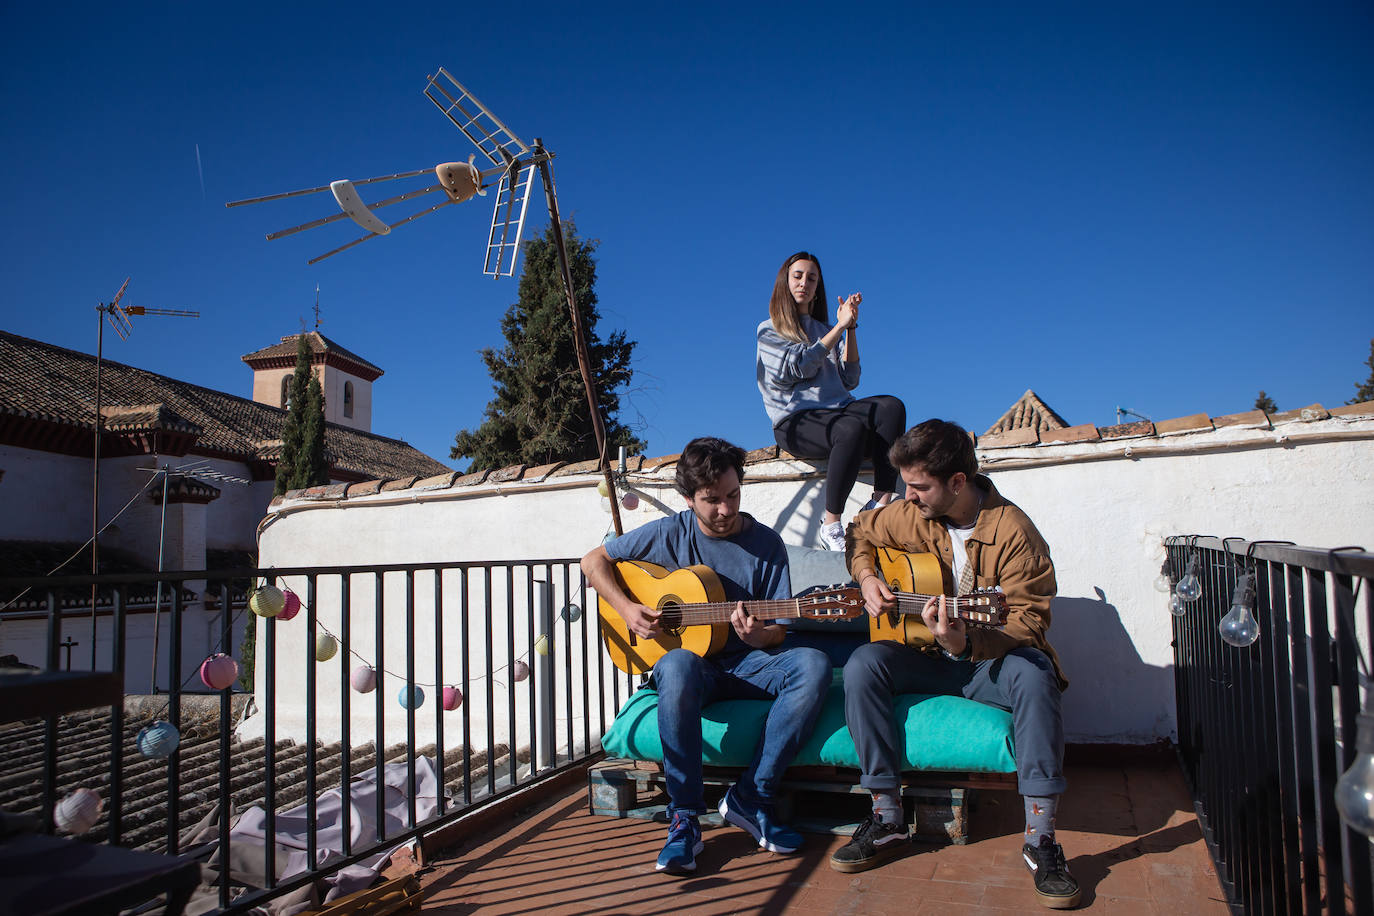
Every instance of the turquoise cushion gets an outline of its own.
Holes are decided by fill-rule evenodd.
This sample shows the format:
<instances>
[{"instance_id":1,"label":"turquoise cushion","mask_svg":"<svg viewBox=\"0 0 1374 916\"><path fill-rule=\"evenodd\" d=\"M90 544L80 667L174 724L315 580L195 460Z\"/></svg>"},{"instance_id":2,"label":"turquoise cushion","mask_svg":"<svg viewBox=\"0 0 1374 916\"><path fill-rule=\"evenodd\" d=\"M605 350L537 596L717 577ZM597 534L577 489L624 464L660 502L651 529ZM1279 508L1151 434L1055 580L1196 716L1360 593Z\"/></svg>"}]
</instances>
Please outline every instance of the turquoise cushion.
<instances>
[{"instance_id":1,"label":"turquoise cushion","mask_svg":"<svg viewBox=\"0 0 1374 916\"><path fill-rule=\"evenodd\" d=\"M902 770L913 771L1015 772L1011 716L1007 711L956 696L930 695L899 695L894 705L894 721L905 736ZM702 714L703 764L746 767L752 758L772 701L728 700L707 705ZM657 721L657 693L645 687L631 696L602 740L603 748L611 757L663 761ZM791 765L823 765L858 768L857 754L845 723L843 690L838 669L813 735Z\"/></svg>"}]
</instances>

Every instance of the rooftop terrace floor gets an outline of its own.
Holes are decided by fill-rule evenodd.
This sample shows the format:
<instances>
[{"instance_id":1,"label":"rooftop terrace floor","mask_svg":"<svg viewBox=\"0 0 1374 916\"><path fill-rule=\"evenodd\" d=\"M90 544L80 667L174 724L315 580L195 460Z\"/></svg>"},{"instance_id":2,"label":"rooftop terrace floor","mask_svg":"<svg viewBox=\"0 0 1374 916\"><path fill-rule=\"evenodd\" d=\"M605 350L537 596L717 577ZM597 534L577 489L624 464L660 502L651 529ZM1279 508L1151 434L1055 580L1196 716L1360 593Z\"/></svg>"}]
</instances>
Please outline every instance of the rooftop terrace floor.
<instances>
[{"instance_id":1,"label":"rooftop terrace floor","mask_svg":"<svg viewBox=\"0 0 1374 916\"><path fill-rule=\"evenodd\" d=\"M722 914L746 913L967 914L1046 913L1035 897L1030 876L1021 859L1022 799L1012 792L980 790L972 813L970 843L962 846L913 843L907 855L868 872L844 875L829 868L828 857L846 838L812 834L799 854L784 857L759 850L744 832L731 827L706 828L696 874L678 878L654 872L654 862L667 833L663 823L590 815L585 785L560 792L523 817L433 858L423 877L425 912L460 914ZM1080 909L1113 914L1229 914L1228 909L1179 768L1165 759L1109 765L1080 763L1068 765L1070 787L1061 804L1057 829L1072 871L1084 890Z\"/></svg>"}]
</instances>

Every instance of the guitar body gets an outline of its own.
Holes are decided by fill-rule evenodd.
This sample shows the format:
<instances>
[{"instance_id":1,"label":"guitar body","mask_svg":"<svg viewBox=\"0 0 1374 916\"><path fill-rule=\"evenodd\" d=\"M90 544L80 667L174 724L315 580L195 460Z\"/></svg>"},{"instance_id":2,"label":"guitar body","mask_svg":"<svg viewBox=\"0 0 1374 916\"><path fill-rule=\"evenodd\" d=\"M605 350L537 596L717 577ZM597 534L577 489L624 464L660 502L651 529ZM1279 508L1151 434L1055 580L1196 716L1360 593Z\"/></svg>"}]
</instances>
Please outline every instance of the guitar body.
<instances>
[{"instance_id":1,"label":"guitar body","mask_svg":"<svg viewBox=\"0 0 1374 916\"><path fill-rule=\"evenodd\" d=\"M722 649L728 638L731 626L729 622L683 626L680 617L675 620L673 609L681 606L725 601L724 591L715 573L706 566L697 565L670 572L661 566L643 561L617 561L616 567L617 576L624 591L638 602L662 611L660 635L647 641L630 632L624 618L602 598L598 597L601 634L613 664L621 670L631 674L646 674L660 658L672 649L684 648L704 658Z\"/></svg>"},{"instance_id":2,"label":"guitar body","mask_svg":"<svg viewBox=\"0 0 1374 916\"><path fill-rule=\"evenodd\" d=\"M935 555L927 553L915 554L889 548L877 548L878 570L889 589L894 593L923 594L939 594L944 590L941 569ZM935 645L934 638L919 614L901 614L896 611L870 618L870 641L893 640L918 648Z\"/></svg>"}]
</instances>

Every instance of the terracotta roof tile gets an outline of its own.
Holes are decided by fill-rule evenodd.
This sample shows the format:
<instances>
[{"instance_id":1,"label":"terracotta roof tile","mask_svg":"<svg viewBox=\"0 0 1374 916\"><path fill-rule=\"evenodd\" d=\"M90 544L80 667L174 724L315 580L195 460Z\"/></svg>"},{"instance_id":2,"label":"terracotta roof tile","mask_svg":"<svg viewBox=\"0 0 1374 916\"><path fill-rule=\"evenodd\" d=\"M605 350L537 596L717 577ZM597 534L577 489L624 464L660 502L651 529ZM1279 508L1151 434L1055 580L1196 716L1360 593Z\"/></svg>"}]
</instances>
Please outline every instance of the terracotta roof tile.
<instances>
[{"instance_id":1,"label":"terracotta roof tile","mask_svg":"<svg viewBox=\"0 0 1374 916\"><path fill-rule=\"evenodd\" d=\"M307 346L315 358L312 362L334 362L351 363L353 366L342 366L370 382L383 374L383 370L316 331L306 333ZM297 355L299 333L282 337L279 343L243 356L242 361L255 368L254 364L285 361L294 366Z\"/></svg>"},{"instance_id":2,"label":"terracotta roof tile","mask_svg":"<svg viewBox=\"0 0 1374 916\"><path fill-rule=\"evenodd\" d=\"M481 483L486 480L489 473L488 469L484 469L463 475L457 478L452 486L457 487L463 487L476 485Z\"/></svg>"},{"instance_id":3,"label":"terracotta roof tile","mask_svg":"<svg viewBox=\"0 0 1374 916\"><path fill-rule=\"evenodd\" d=\"M102 360L102 399L110 406L101 412L134 429L161 428L197 436L191 451L244 460L275 460L279 455L285 410L107 360ZM0 413L89 429L94 401L94 356L0 331ZM326 447L335 469L346 474L381 477L415 474L427 476L451 470L404 442L331 423L326 425Z\"/></svg>"},{"instance_id":4,"label":"terracotta roof tile","mask_svg":"<svg viewBox=\"0 0 1374 916\"><path fill-rule=\"evenodd\" d=\"M749 463L771 460L777 457L780 450L778 445L773 445L747 451L745 461Z\"/></svg>"},{"instance_id":5,"label":"terracotta roof tile","mask_svg":"<svg viewBox=\"0 0 1374 916\"><path fill-rule=\"evenodd\" d=\"M1099 433L1102 439L1115 439L1148 436L1153 435L1155 431L1153 422L1148 420L1137 421L1099 428Z\"/></svg>"},{"instance_id":6,"label":"terracotta roof tile","mask_svg":"<svg viewBox=\"0 0 1374 916\"><path fill-rule=\"evenodd\" d=\"M413 485L415 489L426 490L450 488L459 476L458 472L449 472L447 473L433 476L418 480Z\"/></svg>"},{"instance_id":7,"label":"terracotta roof tile","mask_svg":"<svg viewBox=\"0 0 1374 916\"><path fill-rule=\"evenodd\" d=\"M1298 420L1313 421L1327 418L1331 416L1321 403L1316 403L1305 407L1284 411L1274 414L1271 418L1271 422L1280 422Z\"/></svg>"},{"instance_id":8,"label":"terracotta roof tile","mask_svg":"<svg viewBox=\"0 0 1374 916\"><path fill-rule=\"evenodd\" d=\"M564 466L564 462L555 462L549 464L541 465L527 470L524 479L529 482L538 482L542 481L548 477L555 471Z\"/></svg>"},{"instance_id":9,"label":"terracotta roof tile","mask_svg":"<svg viewBox=\"0 0 1374 916\"><path fill-rule=\"evenodd\" d=\"M380 492L383 481L379 480L370 481L351 484L347 491L346 498L361 496L373 495Z\"/></svg>"},{"instance_id":10,"label":"terracotta roof tile","mask_svg":"<svg viewBox=\"0 0 1374 916\"><path fill-rule=\"evenodd\" d=\"M551 475L559 477L595 471L599 469L600 464L598 459L589 459L589 460L568 464Z\"/></svg>"},{"instance_id":11,"label":"terracotta roof tile","mask_svg":"<svg viewBox=\"0 0 1374 916\"><path fill-rule=\"evenodd\" d=\"M983 449L1012 447L1037 444L1040 438L1040 434L1038 430L1032 427L1023 427L992 434L986 434L976 439L976 446Z\"/></svg>"},{"instance_id":12,"label":"terracotta roof tile","mask_svg":"<svg viewBox=\"0 0 1374 916\"><path fill-rule=\"evenodd\" d=\"M1213 428L1211 421L1207 414L1200 413L1194 415L1155 422L1155 428L1158 435L1204 430Z\"/></svg>"},{"instance_id":13,"label":"terracotta roof tile","mask_svg":"<svg viewBox=\"0 0 1374 916\"><path fill-rule=\"evenodd\" d=\"M502 483L520 479L524 472L526 466L522 464L517 464L493 471L488 478L488 481L492 483Z\"/></svg>"},{"instance_id":14,"label":"terracotta roof tile","mask_svg":"<svg viewBox=\"0 0 1374 916\"><path fill-rule=\"evenodd\" d=\"M419 478L415 476L409 476L386 481L381 488L382 492L387 492L411 488Z\"/></svg>"},{"instance_id":15,"label":"terracotta roof tile","mask_svg":"<svg viewBox=\"0 0 1374 916\"><path fill-rule=\"evenodd\" d=\"M1332 416L1365 416L1374 415L1374 401L1365 401L1333 408L1329 411Z\"/></svg>"},{"instance_id":16,"label":"terracotta roof tile","mask_svg":"<svg viewBox=\"0 0 1374 916\"><path fill-rule=\"evenodd\" d=\"M1029 427L1037 430L1062 429L1069 425L1037 396L1033 390L1028 389L984 435L990 435L1011 430Z\"/></svg>"},{"instance_id":17,"label":"terracotta roof tile","mask_svg":"<svg viewBox=\"0 0 1374 916\"><path fill-rule=\"evenodd\" d=\"M1249 411L1211 418L1214 428L1219 428L1235 426L1242 427L1267 427L1271 425L1269 418L1264 411L1256 409Z\"/></svg>"},{"instance_id":18,"label":"terracotta roof tile","mask_svg":"<svg viewBox=\"0 0 1374 916\"><path fill-rule=\"evenodd\" d=\"M1040 431L1040 441L1045 444L1060 442L1094 441L1101 438L1096 426L1092 424L1084 424L1058 429L1046 429Z\"/></svg>"},{"instance_id":19,"label":"terracotta roof tile","mask_svg":"<svg viewBox=\"0 0 1374 916\"><path fill-rule=\"evenodd\" d=\"M663 466L676 463L680 457L680 452L675 454L667 455L654 458L646 458L642 469L646 471L656 469Z\"/></svg>"}]
</instances>

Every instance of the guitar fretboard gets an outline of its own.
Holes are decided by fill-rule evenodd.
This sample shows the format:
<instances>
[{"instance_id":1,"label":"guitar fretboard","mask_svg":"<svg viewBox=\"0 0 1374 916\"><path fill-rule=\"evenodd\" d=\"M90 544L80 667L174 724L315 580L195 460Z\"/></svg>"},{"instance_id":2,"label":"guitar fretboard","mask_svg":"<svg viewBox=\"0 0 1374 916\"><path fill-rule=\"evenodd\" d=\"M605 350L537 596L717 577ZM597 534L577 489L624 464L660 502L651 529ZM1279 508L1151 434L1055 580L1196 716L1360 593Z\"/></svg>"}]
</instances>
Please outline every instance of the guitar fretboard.
<instances>
[{"instance_id":1,"label":"guitar fretboard","mask_svg":"<svg viewBox=\"0 0 1374 916\"><path fill-rule=\"evenodd\" d=\"M957 597L946 596L947 610L952 616L973 622L985 623L999 620L997 612L986 609L986 601L975 597ZM898 604L896 612L901 615L920 615L929 600L941 595L900 592L892 592Z\"/></svg>"},{"instance_id":2,"label":"guitar fretboard","mask_svg":"<svg viewBox=\"0 0 1374 916\"><path fill-rule=\"evenodd\" d=\"M689 604L665 605L660 608L664 616L671 616L685 626L728 623L736 607L737 602L710 602ZM744 605L746 612L754 617L764 619L782 619L801 618L804 599L746 601Z\"/></svg>"}]
</instances>

